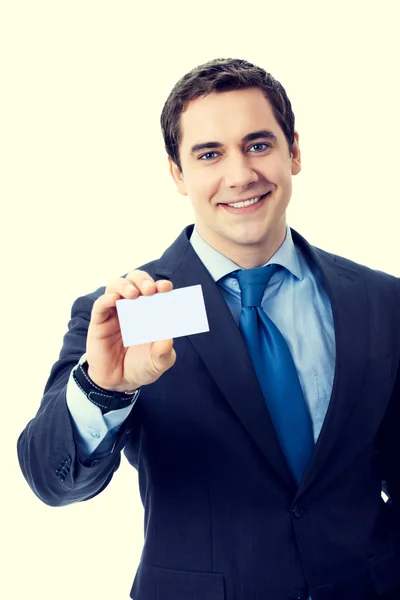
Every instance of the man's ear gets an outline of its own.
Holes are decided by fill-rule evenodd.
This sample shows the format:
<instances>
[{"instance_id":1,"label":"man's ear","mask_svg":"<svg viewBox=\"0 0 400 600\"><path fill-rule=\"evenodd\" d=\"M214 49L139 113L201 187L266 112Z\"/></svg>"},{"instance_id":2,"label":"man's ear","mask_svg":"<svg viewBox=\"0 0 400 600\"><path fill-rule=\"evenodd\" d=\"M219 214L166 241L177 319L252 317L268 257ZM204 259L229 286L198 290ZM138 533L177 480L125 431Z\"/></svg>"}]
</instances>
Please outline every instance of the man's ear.
<instances>
[{"instance_id":1,"label":"man's ear","mask_svg":"<svg viewBox=\"0 0 400 600\"><path fill-rule=\"evenodd\" d=\"M183 175L178 166L168 155L169 170L172 177L177 187L178 192L182 195L187 196L188 194L184 180Z\"/></svg>"},{"instance_id":2,"label":"man's ear","mask_svg":"<svg viewBox=\"0 0 400 600\"><path fill-rule=\"evenodd\" d=\"M295 138L294 142L292 146L291 154L292 158L292 175L297 175L301 170L301 154L299 144L299 134L296 130L294 133Z\"/></svg>"}]
</instances>

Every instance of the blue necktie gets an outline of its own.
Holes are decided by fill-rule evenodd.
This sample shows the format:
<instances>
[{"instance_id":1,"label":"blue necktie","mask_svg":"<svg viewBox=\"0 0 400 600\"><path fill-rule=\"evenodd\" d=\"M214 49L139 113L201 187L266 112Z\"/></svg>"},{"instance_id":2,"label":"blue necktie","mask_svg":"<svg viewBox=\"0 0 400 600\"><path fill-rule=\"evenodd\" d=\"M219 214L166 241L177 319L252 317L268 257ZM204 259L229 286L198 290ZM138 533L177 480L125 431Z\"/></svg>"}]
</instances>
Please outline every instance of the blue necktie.
<instances>
[{"instance_id":1,"label":"blue necktie","mask_svg":"<svg viewBox=\"0 0 400 600\"><path fill-rule=\"evenodd\" d=\"M262 297L271 276L280 268L279 264L265 267L242 270L230 274L237 278L241 290L242 306L239 328L244 338L273 423L288 463L298 484L314 450L314 442L311 419L303 394L294 362L287 343L277 327L265 313L261 306Z\"/></svg>"}]
</instances>

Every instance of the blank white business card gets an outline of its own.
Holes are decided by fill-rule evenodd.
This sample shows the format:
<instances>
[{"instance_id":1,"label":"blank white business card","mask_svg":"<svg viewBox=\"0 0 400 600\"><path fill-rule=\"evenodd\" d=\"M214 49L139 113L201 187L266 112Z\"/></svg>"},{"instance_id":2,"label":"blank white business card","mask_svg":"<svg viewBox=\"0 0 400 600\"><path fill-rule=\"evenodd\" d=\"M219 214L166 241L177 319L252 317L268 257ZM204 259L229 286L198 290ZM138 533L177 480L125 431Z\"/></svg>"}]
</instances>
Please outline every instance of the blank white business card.
<instances>
[{"instance_id":1,"label":"blank white business card","mask_svg":"<svg viewBox=\"0 0 400 600\"><path fill-rule=\"evenodd\" d=\"M201 333L209 331L209 327L201 285L196 285L156 294L149 296L140 296L136 299L122 299L115 302L120 325L123 342L125 347L166 339Z\"/></svg>"}]
</instances>

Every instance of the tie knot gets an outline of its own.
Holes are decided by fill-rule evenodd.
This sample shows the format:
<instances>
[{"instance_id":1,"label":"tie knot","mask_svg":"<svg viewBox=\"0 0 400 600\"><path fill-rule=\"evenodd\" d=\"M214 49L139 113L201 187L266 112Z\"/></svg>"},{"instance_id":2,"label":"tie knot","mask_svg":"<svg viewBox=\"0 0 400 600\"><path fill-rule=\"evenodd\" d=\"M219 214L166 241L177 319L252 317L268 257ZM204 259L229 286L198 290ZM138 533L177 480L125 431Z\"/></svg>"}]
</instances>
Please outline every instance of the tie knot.
<instances>
[{"instance_id":1,"label":"tie knot","mask_svg":"<svg viewBox=\"0 0 400 600\"><path fill-rule=\"evenodd\" d=\"M268 265L268 266L249 269L237 271L236 275L241 292L242 306L245 307L256 307L261 306L261 303L265 289L271 277L280 267L278 264Z\"/></svg>"}]
</instances>

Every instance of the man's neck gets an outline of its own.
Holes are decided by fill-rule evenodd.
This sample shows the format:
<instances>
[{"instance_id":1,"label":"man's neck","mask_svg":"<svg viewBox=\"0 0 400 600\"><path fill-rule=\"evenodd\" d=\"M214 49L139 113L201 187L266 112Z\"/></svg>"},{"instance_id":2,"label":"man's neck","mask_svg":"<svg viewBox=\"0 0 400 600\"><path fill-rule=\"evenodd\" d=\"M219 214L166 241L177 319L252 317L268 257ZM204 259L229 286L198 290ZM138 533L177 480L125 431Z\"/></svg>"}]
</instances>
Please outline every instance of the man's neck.
<instances>
[{"instance_id":1,"label":"man's neck","mask_svg":"<svg viewBox=\"0 0 400 600\"><path fill-rule=\"evenodd\" d=\"M201 229L196 225L197 231L204 241L233 262L244 269L256 268L265 265L282 245L286 238L286 222L282 231L279 235L269 238L263 246L256 244L238 245L240 244L226 244L210 240L208 235L203 235Z\"/></svg>"}]
</instances>

